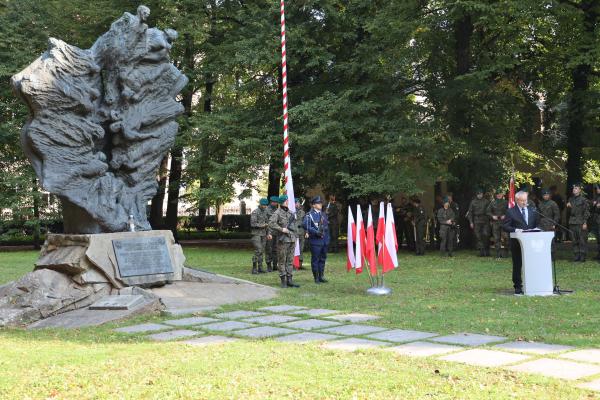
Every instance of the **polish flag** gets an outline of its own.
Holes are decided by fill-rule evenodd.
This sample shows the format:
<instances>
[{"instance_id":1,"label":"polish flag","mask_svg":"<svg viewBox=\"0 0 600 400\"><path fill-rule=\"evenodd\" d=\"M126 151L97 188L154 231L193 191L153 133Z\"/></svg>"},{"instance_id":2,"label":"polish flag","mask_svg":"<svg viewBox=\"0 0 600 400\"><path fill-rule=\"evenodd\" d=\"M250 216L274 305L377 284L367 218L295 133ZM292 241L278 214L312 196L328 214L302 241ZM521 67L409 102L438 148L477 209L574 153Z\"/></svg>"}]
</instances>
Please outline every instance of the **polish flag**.
<instances>
[{"instance_id":1,"label":"polish flag","mask_svg":"<svg viewBox=\"0 0 600 400\"><path fill-rule=\"evenodd\" d=\"M369 264L370 272L371 276L377 275L376 255L375 246L375 235L374 231L371 205L369 205L368 214L367 228L366 239L366 258Z\"/></svg>"},{"instance_id":2,"label":"polish flag","mask_svg":"<svg viewBox=\"0 0 600 400\"><path fill-rule=\"evenodd\" d=\"M384 208L384 202L380 202L378 222L376 236L376 243L378 247L377 254L377 262L379 265L383 265L383 254L385 249L384 246L385 231Z\"/></svg>"},{"instance_id":3,"label":"polish flag","mask_svg":"<svg viewBox=\"0 0 600 400\"><path fill-rule=\"evenodd\" d=\"M351 209L349 205L348 209L347 238L347 271L350 271L355 265L355 259L354 248L353 243L356 237L356 227Z\"/></svg>"},{"instance_id":4,"label":"polish flag","mask_svg":"<svg viewBox=\"0 0 600 400\"><path fill-rule=\"evenodd\" d=\"M355 261L355 270L356 274L362 273L363 268L364 264L364 260L366 255L366 241L364 224L363 220L362 211L360 205L357 205L356 235L356 239L355 246L356 244Z\"/></svg>"},{"instance_id":5,"label":"polish flag","mask_svg":"<svg viewBox=\"0 0 600 400\"><path fill-rule=\"evenodd\" d=\"M515 205L515 185L514 176L511 176L509 187L508 206L509 208L513 208Z\"/></svg>"},{"instance_id":6,"label":"polish flag","mask_svg":"<svg viewBox=\"0 0 600 400\"><path fill-rule=\"evenodd\" d=\"M385 228L384 248L383 255L383 262L382 273L388 272L398 267L397 252L397 241L395 231L393 212L392 206L388 202L387 209Z\"/></svg>"}]
</instances>

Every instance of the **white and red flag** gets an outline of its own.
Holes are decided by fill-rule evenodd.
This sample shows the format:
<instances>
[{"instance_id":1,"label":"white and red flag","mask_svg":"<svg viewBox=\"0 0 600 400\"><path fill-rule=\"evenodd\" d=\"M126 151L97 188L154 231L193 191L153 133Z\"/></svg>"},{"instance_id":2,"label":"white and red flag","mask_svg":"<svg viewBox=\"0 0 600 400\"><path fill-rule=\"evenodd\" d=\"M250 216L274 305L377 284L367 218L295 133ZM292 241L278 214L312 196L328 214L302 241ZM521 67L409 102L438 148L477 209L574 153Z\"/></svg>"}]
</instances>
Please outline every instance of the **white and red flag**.
<instances>
[{"instance_id":1,"label":"white and red flag","mask_svg":"<svg viewBox=\"0 0 600 400\"><path fill-rule=\"evenodd\" d=\"M356 258L354 252L354 242L356 238L356 224L355 224L352 212L350 205L348 208L347 237L347 271L350 271L355 266Z\"/></svg>"},{"instance_id":2,"label":"white and red flag","mask_svg":"<svg viewBox=\"0 0 600 400\"><path fill-rule=\"evenodd\" d=\"M376 236L377 252L377 262L379 265L383 265L383 254L385 250L384 244L385 234L385 222L384 201L380 202L379 213Z\"/></svg>"},{"instance_id":3,"label":"white and red flag","mask_svg":"<svg viewBox=\"0 0 600 400\"><path fill-rule=\"evenodd\" d=\"M362 211L360 205L357 205L356 233L356 239L355 244L356 248L355 255L355 270L356 274L362 273L363 268L366 249L365 248L366 240L364 224L363 220Z\"/></svg>"},{"instance_id":4,"label":"white and red flag","mask_svg":"<svg viewBox=\"0 0 600 400\"><path fill-rule=\"evenodd\" d=\"M371 205L369 205L367 222L366 241L366 252L365 257L368 262L369 266L370 276L377 276L376 254L375 245L375 236L373 224L372 210Z\"/></svg>"},{"instance_id":5,"label":"white and red flag","mask_svg":"<svg viewBox=\"0 0 600 400\"><path fill-rule=\"evenodd\" d=\"M508 203L508 207L512 209L515 205L515 185L514 176L511 176L509 187Z\"/></svg>"},{"instance_id":6,"label":"white and red flag","mask_svg":"<svg viewBox=\"0 0 600 400\"><path fill-rule=\"evenodd\" d=\"M397 247L398 245L396 237L395 226L392 207L390 203L388 203L385 224L385 231L383 257L382 273L388 272L398 267L397 252Z\"/></svg>"}]
</instances>

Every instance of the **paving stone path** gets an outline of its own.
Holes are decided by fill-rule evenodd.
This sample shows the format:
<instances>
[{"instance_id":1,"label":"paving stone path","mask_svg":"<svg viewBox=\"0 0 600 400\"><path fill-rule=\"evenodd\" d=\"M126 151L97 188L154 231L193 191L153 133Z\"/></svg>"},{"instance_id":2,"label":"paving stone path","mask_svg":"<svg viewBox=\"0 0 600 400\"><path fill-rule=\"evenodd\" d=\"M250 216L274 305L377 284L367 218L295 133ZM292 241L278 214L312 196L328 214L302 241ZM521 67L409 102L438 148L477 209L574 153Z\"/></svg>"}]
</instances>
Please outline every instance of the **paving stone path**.
<instances>
[{"instance_id":1,"label":"paving stone path","mask_svg":"<svg viewBox=\"0 0 600 400\"><path fill-rule=\"evenodd\" d=\"M114 331L124 334L143 334L147 339L160 342L171 341L193 346L222 345L243 340L273 339L277 341L291 343L319 343L323 349L334 351L353 351L367 349L377 349L411 357L433 357L444 361L461 363L478 367L492 367L572 381L577 387L600 392L600 349L576 349L570 346L509 340L505 337L465 332L449 335L376 326L378 316L354 313L350 314L328 309L313 309L291 305L276 305L253 311L241 309L228 312L205 310L198 316L176 318L172 315L161 323L148 323L118 328Z\"/></svg>"}]
</instances>

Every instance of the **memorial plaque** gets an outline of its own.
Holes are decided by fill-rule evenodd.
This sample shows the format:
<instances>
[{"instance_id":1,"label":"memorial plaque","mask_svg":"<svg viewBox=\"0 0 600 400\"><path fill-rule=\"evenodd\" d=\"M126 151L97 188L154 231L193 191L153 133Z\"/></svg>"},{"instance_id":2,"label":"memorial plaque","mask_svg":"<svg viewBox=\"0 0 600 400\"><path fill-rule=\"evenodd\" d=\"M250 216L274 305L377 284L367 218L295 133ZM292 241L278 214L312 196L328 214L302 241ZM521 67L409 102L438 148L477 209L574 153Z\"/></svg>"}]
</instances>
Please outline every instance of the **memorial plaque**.
<instances>
[{"instance_id":1,"label":"memorial plaque","mask_svg":"<svg viewBox=\"0 0 600 400\"><path fill-rule=\"evenodd\" d=\"M119 270L121 277L127 277L174 273L166 242L164 237L140 237L138 238L112 240L114 250Z\"/></svg>"}]
</instances>

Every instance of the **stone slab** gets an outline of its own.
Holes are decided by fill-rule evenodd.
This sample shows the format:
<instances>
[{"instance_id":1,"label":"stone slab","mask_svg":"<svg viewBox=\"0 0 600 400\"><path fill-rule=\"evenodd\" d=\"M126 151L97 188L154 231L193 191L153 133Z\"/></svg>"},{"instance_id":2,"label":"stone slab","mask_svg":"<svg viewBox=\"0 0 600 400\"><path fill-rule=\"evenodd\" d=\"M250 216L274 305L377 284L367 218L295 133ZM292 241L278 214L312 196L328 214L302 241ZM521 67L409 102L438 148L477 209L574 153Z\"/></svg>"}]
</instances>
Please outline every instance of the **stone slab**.
<instances>
[{"instance_id":1,"label":"stone slab","mask_svg":"<svg viewBox=\"0 0 600 400\"><path fill-rule=\"evenodd\" d=\"M574 348L572 346L556 345L543 343L533 342L520 341L511 342L495 345L494 348L505 350L515 351L525 353L542 355L556 353L569 350Z\"/></svg>"},{"instance_id":2,"label":"stone slab","mask_svg":"<svg viewBox=\"0 0 600 400\"><path fill-rule=\"evenodd\" d=\"M203 334L203 332L191 330L175 330L171 331L164 332L148 335L147 338L156 341L167 341L180 339L189 337L196 336Z\"/></svg>"},{"instance_id":3,"label":"stone slab","mask_svg":"<svg viewBox=\"0 0 600 400\"><path fill-rule=\"evenodd\" d=\"M258 327L236 331L235 334L246 337L255 338L265 338L279 336L286 334L291 334L297 332L290 329L278 327L270 326L262 326Z\"/></svg>"},{"instance_id":4,"label":"stone slab","mask_svg":"<svg viewBox=\"0 0 600 400\"><path fill-rule=\"evenodd\" d=\"M514 371L537 374L549 377L571 380L579 379L598 374L600 374L600 366L588 364L578 363L570 361L544 358L509 367L507 369Z\"/></svg>"},{"instance_id":5,"label":"stone slab","mask_svg":"<svg viewBox=\"0 0 600 400\"><path fill-rule=\"evenodd\" d=\"M578 388L586 389L589 390L596 391L600 392L600 379L597 379L595 380L577 385Z\"/></svg>"},{"instance_id":6,"label":"stone slab","mask_svg":"<svg viewBox=\"0 0 600 400\"><path fill-rule=\"evenodd\" d=\"M381 317L373 315L357 313L350 313L348 314L343 314L327 317L325 318L338 321L355 323L360 322L365 322L373 320L380 319Z\"/></svg>"},{"instance_id":7,"label":"stone slab","mask_svg":"<svg viewBox=\"0 0 600 400\"><path fill-rule=\"evenodd\" d=\"M165 313L172 316L178 316L192 314L207 312L216 310L219 307L215 306L199 306L201 307L175 308L168 308L164 310L164 314Z\"/></svg>"},{"instance_id":8,"label":"stone slab","mask_svg":"<svg viewBox=\"0 0 600 400\"><path fill-rule=\"evenodd\" d=\"M457 334L449 335L430 339L431 341L454 344L469 346L478 346L496 342L502 342L508 339L505 337L487 335L468 333L459 333Z\"/></svg>"},{"instance_id":9,"label":"stone slab","mask_svg":"<svg viewBox=\"0 0 600 400\"><path fill-rule=\"evenodd\" d=\"M305 319L307 320L302 320L286 323L281 325L289 328L306 330L319 329L340 325L340 323L335 321L328 321L316 319Z\"/></svg>"},{"instance_id":10,"label":"stone slab","mask_svg":"<svg viewBox=\"0 0 600 400\"><path fill-rule=\"evenodd\" d=\"M209 345L222 344L226 343L239 341L238 339L229 337L214 335L209 336L205 336L192 339L180 342L182 343L194 346L205 346Z\"/></svg>"},{"instance_id":11,"label":"stone slab","mask_svg":"<svg viewBox=\"0 0 600 400\"><path fill-rule=\"evenodd\" d=\"M304 343L322 341L326 341L338 339L341 337L334 335L312 332L301 332L303 333L291 334L293 335L282 336L275 339L278 341L285 342Z\"/></svg>"},{"instance_id":12,"label":"stone slab","mask_svg":"<svg viewBox=\"0 0 600 400\"><path fill-rule=\"evenodd\" d=\"M428 357L450 353L455 351L464 350L463 347L438 343L420 342L413 342L389 348L389 350L396 352L396 353L413 357Z\"/></svg>"},{"instance_id":13,"label":"stone slab","mask_svg":"<svg viewBox=\"0 0 600 400\"><path fill-rule=\"evenodd\" d=\"M320 329L323 331L334 334L347 335L364 335L380 331L386 330L386 328L372 326L366 325L350 324L348 325L343 325L335 327Z\"/></svg>"},{"instance_id":14,"label":"stone slab","mask_svg":"<svg viewBox=\"0 0 600 400\"><path fill-rule=\"evenodd\" d=\"M124 333L141 333L157 331L169 329L173 329L171 326L153 323L145 323L147 324L142 324L124 327L114 329L115 332Z\"/></svg>"},{"instance_id":15,"label":"stone slab","mask_svg":"<svg viewBox=\"0 0 600 400\"><path fill-rule=\"evenodd\" d=\"M407 330L395 329L397 330L392 330L380 332L368 335L367 336L372 339L389 341L398 343L415 341L429 338L434 337L439 335L435 333Z\"/></svg>"},{"instance_id":16,"label":"stone slab","mask_svg":"<svg viewBox=\"0 0 600 400\"><path fill-rule=\"evenodd\" d=\"M297 306L289 305L278 305L276 306L271 306L265 307L258 309L261 311L278 313L281 312L287 312L300 310L308 308L306 307Z\"/></svg>"},{"instance_id":17,"label":"stone slab","mask_svg":"<svg viewBox=\"0 0 600 400\"><path fill-rule=\"evenodd\" d=\"M440 360L456 362L477 366L490 367L497 367L524 361L530 358L529 356L519 354L483 349L472 349L439 357Z\"/></svg>"},{"instance_id":18,"label":"stone slab","mask_svg":"<svg viewBox=\"0 0 600 400\"><path fill-rule=\"evenodd\" d=\"M222 322L222 321L214 318L204 317L188 317L190 318L175 319L162 322L165 324L176 326L190 326L210 323L217 322Z\"/></svg>"},{"instance_id":19,"label":"stone slab","mask_svg":"<svg viewBox=\"0 0 600 400\"><path fill-rule=\"evenodd\" d=\"M289 312L289 314L298 315L306 315L316 317L314 316L319 316L335 314L339 313L339 311L327 309L308 309L304 310L299 310L291 312Z\"/></svg>"},{"instance_id":20,"label":"stone slab","mask_svg":"<svg viewBox=\"0 0 600 400\"><path fill-rule=\"evenodd\" d=\"M113 239L112 242L119 271L121 277L126 278L145 275L170 274L174 272L170 256L165 238L161 236L155 237L139 237L123 239Z\"/></svg>"},{"instance_id":21,"label":"stone slab","mask_svg":"<svg viewBox=\"0 0 600 400\"><path fill-rule=\"evenodd\" d=\"M600 349L584 349L571 352L560 355L561 358L566 358L572 360L579 361L596 363L600 363Z\"/></svg>"},{"instance_id":22,"label":"stone slab","mask_svg":"<svg viewBox=\"0 0 600 400\"><path fill-rule=\"evenodd\" d=\"M202 328L211 331L219 331L228 332L236 330L245 329L249 328L255 325L244 322L236 321L223 321L225 322L212 323L207 325L203 325Z\"/></svg>"},{"instance_id":23,"label":"stone slab","mask_svg":"<svg viewBox=\"0 0 600 400\"><path fill-rule=\"evenodd\" d=\"M263 316L266 314L259 312L242 310L238 310L236 311L214 314L215 317L226 319L239 319L252 317Z\"/></svg>"},{"instance_id":24,"label":"stone slab","mask_svg":"<svg viewBox=\"0 0 600 400\"><path fill-rule=\"evenodd\" d=\"M89 308L91 310L129 310L144 302L144 297L141 295L110 295L106 296L92 304Z\"/></svg>"},{"instance_id":25,"label":"stone slab","mask_svg":"<svg viewBox=\"0 0 600 400\"><path fill-rule=\"evenodd\" d=\"M353 351L363 349L370 349L382 347L389 346L389 343L372 340L357 338L347 338L345 339L332 341L324 344L321 346L328 349L337 350Z\"/></svg>"},{"instance_id":26,"label":"stone slab","mask_svg":"<svg viewBox=\"0 0 600 400\"><path fill-rule=\"evenodd\" d=\"M280 324L292 321L298 320L299 318L287 315L268 315L264 316L253 317L244 319L242 320L246 322L251 322L261 324Z\"/></svg>"}]
</instances>

